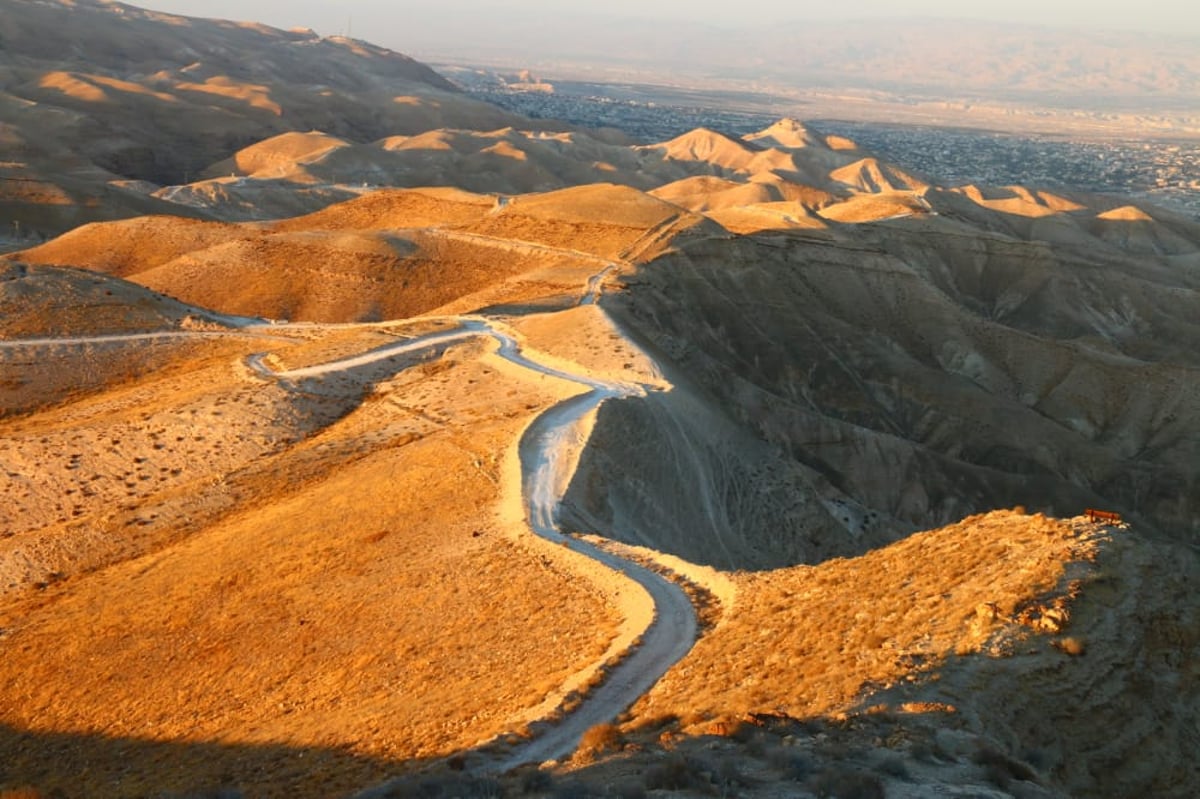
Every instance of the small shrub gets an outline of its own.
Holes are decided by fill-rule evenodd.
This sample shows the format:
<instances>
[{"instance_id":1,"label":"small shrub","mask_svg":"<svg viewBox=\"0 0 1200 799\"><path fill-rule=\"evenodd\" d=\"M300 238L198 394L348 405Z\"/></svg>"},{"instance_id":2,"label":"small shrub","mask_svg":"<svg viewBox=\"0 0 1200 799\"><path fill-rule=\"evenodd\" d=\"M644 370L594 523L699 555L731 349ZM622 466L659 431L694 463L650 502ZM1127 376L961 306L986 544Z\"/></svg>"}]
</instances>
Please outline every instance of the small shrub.
<instances>
[{"instance_id":1,"label":"small shrub","mask_svg":"<svg viewBox=\"0 0 1200 799\"><path fill-rule=\"evenodd\" d=\"M1054 640L1054 646L1062 652L1070 656L1078 656L1083 655L1086 651L1086 646L1083 640L1077 637L1072 636Z\"/></svg>"},{"instance_id":2,"label":"small shrub","mask_svg":"<svg viewBox=\"0 0 1200 799\"><path fill-rule=\"evenodd\" d=\"M836 768L826 770L811 783L810 788L819 797L831 797L835 799L886 799L883 784L878 776L865 772Z\"/></svg>"},{"instance_id":3,"label":"small shrub","mask_svg":"<svg viewBox=\"0 0 1200 799\"><path fill-rule=\"evenodd\" d=\"M589 728L582 736L577 752L585 759L590 759L603 752L619 750L621 742L621 734L618 726L608 723L602 723Z\"/></svg>"},{"instance_id":4,"label":"small shrub","mask_svg":"<svg viewBox=\"0 0 1200 799\"><path fill-rule=\"evenodd\" d=\"M606 791L602 788L594 786L580 780L573 780L557 786L552 794L553 799L601 799L606 796Z\"/></svg>"},{"instance_id":5,"label":"small shrub","mask_svg":"<svg viewBox=\"0 0 1200 799\"><path fill-rule=\"evenodd\" d=\"M879 759L874 766L875 770L882 774L904 780L910 779L911 775L906 761L900 756L893 754L889 754Z\"/></svg>"},{"instance_id":6,"label":"small shrub","mask_svg":"<svg viewBox=\"0 0 1200 799\"><path fill-rule=\"evenodd\" d=\"M532 793L545 792L549 790L553 787L554 781L551 774L535 767L531 767L523 771L520 777L519 785L522 793Z\"/></svg>"},{"instance_id":7,"label":"small shrub","mask_svg":"<svg viewBox=\"0 0 1200 799\"><path fill-rule=\"evenodd\" d=\"M619 783L611 788L609 795L617 797L619 799L646 799L647 793L645 788L640 783L629 781Z\"/></svg>"},{"instance_id":8,"label":"small shrub","mask_svg":"<svg viewBox=\"0 0 1200 799\"><path fill-rule=\"evenodd\" d=\"M388 799L504 799L504 788L497 780L489 778L452 775L426 777L411 781L403 781L390 787L387 794Z\"/></svg>"},{"instance_id":9,"label":"small shrub","mask_svg":"<svg viewBox=\"0 0 1200 799\"><path fill-rule=\"evenodd\" d=\"M935 762L939 759L935 751L935 745L927 740L917 740L912 742L908 750L910 757L919 762L930 764Z\"/></svg>"},{"instance_id":10,"label":"small shrub","mask_svg":"<svg viewBox=\"0 0 1200 799\"><path fill-rule=\"evenodd\" d=\"M1034 782L1039 782L1039 776L1031 767L1012 758L997 749L986 745L980 747L972 756L972 761L983 767L986 778L999 788L1004 789L1014 780Z\"/></svg>"},{"instance_id":11,"label":"small shrub","mask_svg":"<svg viewBox=\"0 0 1200 799\"><path fill-rule=\"evenodd\" d=\"M767 754L767 761L770 766L779 772L782 779L797 782L807 781L812 775L814 768L811 760L805 755L782 747L773 750Z\"/></svg>"},{"instance_id":12,"label":"small shrub","mask_svg":"<svg viewBox=\"0 0 1200 799\"><path fill-rule=\"evenodd\" d=\"M677 754L673 754L646 770L644 777L644 786L650 790L683 790L697 785L699 781L699 772L706 770L701 764Z\"/></svg>"}]
</instances>

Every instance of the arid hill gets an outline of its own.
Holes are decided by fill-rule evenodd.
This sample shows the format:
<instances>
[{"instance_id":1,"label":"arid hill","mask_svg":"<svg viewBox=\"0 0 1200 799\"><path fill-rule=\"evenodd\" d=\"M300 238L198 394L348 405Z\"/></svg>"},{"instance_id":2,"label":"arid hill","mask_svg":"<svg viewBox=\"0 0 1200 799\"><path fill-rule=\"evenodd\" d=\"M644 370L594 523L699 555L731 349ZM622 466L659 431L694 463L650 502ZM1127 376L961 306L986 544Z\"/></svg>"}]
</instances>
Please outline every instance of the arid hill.
<instances>
[{"instance_id":1,"label":"arid hill","mask_svg":"<svg viewBox=\"0 0 1200 799\"><path fill-rule=\"evenodd\" d=\"M320 37L310 31L283 31L255 24L181 17L98 0L11 0L0 19L0 118L5 157L0 165L0 210L6 222L21 221L27 235L54 234L87 220L163 212L163 205L144 195L160 186L194 181L204 169L246 147L277 134L321 129L332 136L361 141L446 127L493 129L518 122L519 118L464 96L430 69L405 56L358 40ZM130 186L129 181L148 181L152 186Z\"/></svg>"},{"instance_id":2,"label":"arid hill","mask_svg":"<svg viewBox=\"0 0 1200 799\"><path fill-rule=\"evenodd\" d=\"M1056 213L1054 240L1018 238L1006 215L972 205L970 218L1012 231L1006 235L969 223L959 204L943 205L941 193L921 198L940 213L901 203L880 211L889 222L829 222L829 228L688 242L624 277L625 290L603 300L628 331L681 374L674 382L690 389L605 406L580 470L575 502L583 520L608 523L653 512L680 555L729 567L782 565L801 550L810 555L859 539L882 543L906 532L943 524L981 510L1024 505L1065 517L1092 506L1118 509L1166 539L1193 544L1200 540L1200 404L1200 361L1200 283L1189 264L1200 248L1200 228L1180 221L1102 220L1092 207ZM785 522L763 525L762 473L749 468L738 478L737 461L688 407L695 395L705 398L770 450L785 452L794 488L771 495ZM1181 240L1186 233L1192 253L1148 254L1141 241ZM595 488L589 472L608 473L621 462L627 479ZM714 485L699 487L684 463L721 477ZM1119 248L1130 225L1147 225L1130 249ZM702 491L713 498L702 509L678 499ZM821 209L828 218L851 202Z\"/></svg>"},{"instance_id":3,"label":"arid hill","mask_svg":"<svg viewBox=\"0 0 1200 799\"><path fill-rule=\"evenodd\" d=\"M1173 540L1196 541L1198 436L1193 386L1200 335L1194 266L1200 258L1200 233L1193 221L1114 198L1065 195L1019 187L942 189L842 143L832 148L789 119L742 141L701 130L662 145L636 148L602 143L583 134L440 131L402 142L451 183L491 144L493 158L528 163L496 149L503 143L580 167L601 152L628 182L668 181L652 195L610 183L499 198L447 189L377 191L305 216L267 224L194 222L161 217L91 225L16 256L25 262L90 268L121 276L190 304L239 315L327 322L377 321L428 313L573 302L571 286L590 271L622 262L627 290L604 299L631 332L679 369L680 392L631 404L660 411L631 420L618 402L605 407L580 480L608 441L606 417L613 416L623 471L662 473L661 437L678 428L683 452L714 446L687 403L715 404L748 435L786 453L739 463L750 474L779 474L778 491L806 505L767 546L758 540L766 511L726 495L715 500L733 535L715 550L707 536L679 538L680 554L726 566L771 566L842 551L847 531L879 543L978 511L1021 504L1068 516L1088 505L1113 506ZM678 489L644 492L633 479L578 497L580 519L614 521L629 512L640 518ZM272 150L316 168L330 156L362 149L312 135L284 138ZM693 506L663 512L662 536L684 535ZM742 480L733 470L714 491L728 493ZM554 164L555 183L585 177ZM697 462L723 457L719 446ZM474 170L485 183L497 172Z\"/></svg>"},{"instance_id":4,"label":"arid hill","mask_svg":"<svg viewBox=\"0 0 1200 799\"><path fill-rule=\"evenodd\" d=\"M639 147L602 133L545 131L468 102L415 62L357 41L143 12L117 3L14 0L0 22L5 138L28 206L70 225L111 214L0 260L0 793L27 796L684 796L1196 796L1198 578L1200 566L1200 225L1130 200L1015 186L949 188L787 119L741 139L705 129ZM586 711L664 628L678 640L657 684L602 707L578 746L530 758L527 747L594 719ZM675 624L644 583L583 552L640 562L679 599ZM1084 518L1087 507L1122 513L1123 523Z\"/></svg>"},{"instance_id":5,"label":"arid hill","mask_svg":"<svg viewBox=\"0 0 1200 799\"><path fill-rule=\"evenodd\" d=\"M656 231L668 236L689 228L713 230L712 222L633 189L605 184L521 197L502 204L493 197L446 189L380 191L303 216L265 225L194 221L172 217L146 217L85 226L15 257L26 263L82 267L122 277L182 301L234 315L323 322L383 321L442 311L466 312L501 303L541 302L576 303L580 281L635 250L653 251Z\"/></svg>"}]
</instances>

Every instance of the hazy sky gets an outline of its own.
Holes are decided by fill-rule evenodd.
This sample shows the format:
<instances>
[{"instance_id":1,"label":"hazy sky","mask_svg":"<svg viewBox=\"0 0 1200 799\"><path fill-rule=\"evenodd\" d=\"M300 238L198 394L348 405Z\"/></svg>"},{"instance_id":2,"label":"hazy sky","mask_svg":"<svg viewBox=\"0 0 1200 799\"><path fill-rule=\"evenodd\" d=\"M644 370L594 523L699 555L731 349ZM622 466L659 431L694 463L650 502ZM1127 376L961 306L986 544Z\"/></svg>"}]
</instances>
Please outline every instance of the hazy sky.
<instances>
[{"instance_id":1,"label":"hazy sky","mask_svg":"<svg viewBox=\"0 0 1200 799\"><path fill-rule=\"evenodd\" d=\"M725 0L721 3L702 0L606 0L597 3L562 0L140 0L131 4L185 15L259 21L278 27L310 27L325 35L344 33L349 24L353 36L399 49L412 45L413 34L440 16L486 30L488 19L503 14L562 16L569 13L588 13L635 18L678 18L724 26L743 23L748 12L760 23L784 20L919 17L967 18L1063 26L1085 26L1174 33L1200 37L1200 4L1193 0L900 0Z\"/></svg>"}]
</instances>

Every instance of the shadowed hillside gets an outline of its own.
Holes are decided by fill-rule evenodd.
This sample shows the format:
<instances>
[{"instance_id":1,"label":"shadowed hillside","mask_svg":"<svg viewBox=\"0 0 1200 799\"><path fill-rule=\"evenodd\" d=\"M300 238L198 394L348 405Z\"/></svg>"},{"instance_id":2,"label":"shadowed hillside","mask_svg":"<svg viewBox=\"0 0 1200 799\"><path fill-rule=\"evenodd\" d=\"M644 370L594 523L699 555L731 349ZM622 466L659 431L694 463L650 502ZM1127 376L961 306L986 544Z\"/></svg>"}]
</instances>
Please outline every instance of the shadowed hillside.
<instances>
[{"instance_id":1,"label":"shadowed hillside","mask_svg":"<svg viewBox=\"0 0 1200 799\"><path fill-rule=\"evenodd\" d=\"M1068 516L1092 504L1119 509L1170 540L1200 541L1200 491L1195 464L1200 463L1200 280L1173 255L1151 256L1098 243L1090 231L1108 233L1137 222L1099 220L1094 211L1078 211L1085 224L1064 217L1056 241L1030 241L969 227L963 214L909 216L889 223L830 228L826 232L693 242L640 267L606 303L632 331L691 378L728 417L820 478L801 491L835 509L818 526L832 536L877 536L942 524L980 510L1021 504ZM591 493L581 502L603 516L634 501L632 494L690 496L695 487L666 473L653 490L632 483L606 484L607 500ZM652 423L630 438L602 424L597 432L600 452L609 444L696 449L678 427ZM1161 235L1187 241L1196 253L1200 229L1176 224L1151 226ZM758 544L789 552L795 544L781 530L760 528ZM712 562L729 564L699 526L688 556L707 551ZM971 216L1001 226L1005 218L975 206ZM818 536L810 521L806 536Z\"/></svg>"}]
</instances>

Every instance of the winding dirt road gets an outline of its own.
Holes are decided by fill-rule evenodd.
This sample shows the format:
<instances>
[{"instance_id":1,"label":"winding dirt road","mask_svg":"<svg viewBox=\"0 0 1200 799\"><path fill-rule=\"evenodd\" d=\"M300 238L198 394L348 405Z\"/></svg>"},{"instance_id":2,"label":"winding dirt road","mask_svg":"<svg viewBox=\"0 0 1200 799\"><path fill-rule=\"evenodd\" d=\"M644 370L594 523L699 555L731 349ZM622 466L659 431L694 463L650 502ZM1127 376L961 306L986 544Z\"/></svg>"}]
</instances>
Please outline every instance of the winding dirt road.
<instances>
[{"instance_id":1,"label":"winding dirt road","mask_svg":"<svg viewBox=\"0 0 1200 799\"><path fill-rule=\"evenodd\" d=\"M559 759L573 752L586 729L611 720L632 704L692 648L699 628L694 608L683 590L657 573L580 540L563 535L558 526L558 512L563 488L569 481L575 465L572 455L580 423L606 400L643 394L646 389L636 384L605 381L542 364L524 354L515 338L483 317L455 317L456 328L409 339L342 360L280 372L272 372L258 355L248 361L257 372L273 379L294 380L314 378L408 354L427 352L454 342L485 335L499 342L499 355L514 364L537 373L586 386L590 390L563 401L538 416L527 429L519 444L523 496L531 529L541 537L563 545L622 574L641 586L654 604L653 621L641 635L640 645L609 673L601 686L588 694L582 703L560 722L546 728L541 735L484 764L481 770L501 772L522 763ZM387 792L384 785L358 795L362 799ZM596 292L598 283L589 283L589 294Z\"/></svg>"},{"instance_id":2,"label":"winding dirt road","mask_svg":"<svg viewBox=\"0 0 1200 799\"><path fill-rule=\"evenodd\" d=\"M583 421L608 399L642 395L647 389L637 384L602 380L543 364L523 353L518 341L496 323L484 317L452 317L454 328L396 342L355 356L318 365L277 372L267 367L262 354L249 357L248 365L265 378L288 382L321 377L404 355L425 353L455 342L477 337L490 337L499 343L498 355L529 371L584 386L589 390L565 400L541 414L527 428L519 444L523 498L530 527L539 536L562 545L619 572L642 588L653 605L653 620L640 636L640 642L572 712L556 723L538 725L545 730L540 735L500 755L484 760L479 770L499 773L522 763L559 759L573 752L585 730L597 724L611 721L632 704L693 647L699 627L693 605L680 587L649 569L562 533L557 522L562 493L573 474ZM37 347L68 344L95 344L230 335L276 337L291 326L251 324L230 332L176 331L0 341L0 347ZM611 264L588 281L581 303L594 303L613 268ZM384 795L387 785L371 788L359 797ZM397 364L397 372L412 363L408 359ZM303 325L309 330L326 326ZM384 328L388 325L352 325Z\"/></svg>"}]
</instances>

